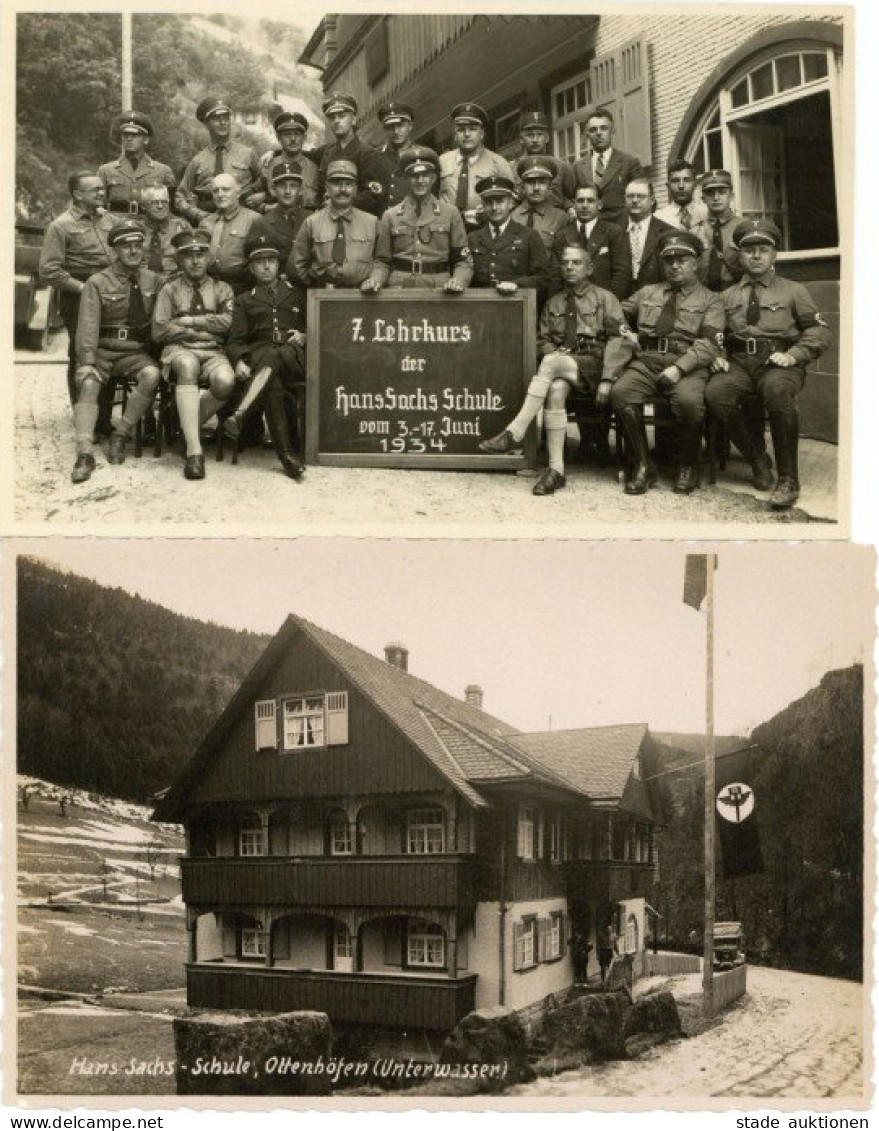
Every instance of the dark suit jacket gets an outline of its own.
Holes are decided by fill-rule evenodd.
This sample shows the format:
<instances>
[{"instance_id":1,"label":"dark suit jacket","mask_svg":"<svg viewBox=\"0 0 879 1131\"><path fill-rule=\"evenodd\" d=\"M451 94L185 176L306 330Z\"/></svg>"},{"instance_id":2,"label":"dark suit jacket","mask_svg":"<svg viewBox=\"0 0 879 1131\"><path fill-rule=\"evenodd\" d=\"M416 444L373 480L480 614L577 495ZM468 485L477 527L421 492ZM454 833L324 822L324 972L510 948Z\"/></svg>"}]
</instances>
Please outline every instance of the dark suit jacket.
<instances>
[{"instance_id":1,"label":"dark suit jacket","mask_svg":"<svg viewBox=\"0 0 879 1131\"><path fill-rule=\"evenodd\" d=\"M488 222L468 236L474 266L473 287L491 287L501 281L513 281L520 287L530 287L538 289L539 301L544 298L549 284L550 272L550 262L543 241L537 231L511 219L497 242L493 240Z\"/></svg>"},{"instance_id":2,"label":"dark suit jacket","mask_svg":"<svg viewBox=\"0 0 879 1131\"><path fill-rule=\"evenodd\" d=\"M553 294L562 288L561 255L566 246L585 246L591 254L593 266L592 281L595 285L610 291L621 300L629 296L632 278L630 245L624 231L616 225L598 218L584 244L576 222L570 221L556 233L553 240L552 257L553 275L551 289Z\"/></svg>"},{"instance_id":3,"label":"dark suit jacket","mask_svg":"<svg viewBox=\"0 0 879 1131\"><path fill-rule=\"evenodd\" d=\"M675 227L653 216L650 220L643 247L639 272L632 281L629 295L648 284L665 282L665 278L658 252L658 240L663 232L676 231ZM624 234L631 259L631 248L628 232L624 229Z\"/></svg>"},{"instance_id":4,"label":"dark suit jacket","mask_svg":"<svg viewBox=\"0 0 879 1131\"><path fill-rule=\"evenodd\" d=\"M609 162L606 167L601 185L597 186L602 206L600 218L625 227L625 189L630 180L644 176L644 171L638 159L620 150L614 148ZM592 161L590 156L573 164L577 187L595 184L592 173Z\"/></svg>"},{"instance_id":5,"label":"dark suit jacket","mask_svg":"<svg viewBox=\"0 0 879 1131\"><path fill-rule=\"evenodd\" d=\"M276 298L273 302L267 289L261 284L236 296L233 312L232 323L226 345L226 352L233 365L243 358L255 369L274 362L278 353L287 354L295 369L300 361L301 347L293 347L285 341L288 330L306 331L306 296L304 288L281 277L277 284ZM277 344L273 339L273 332L276 328L285 340Z\"/></svg>"},{"instance_id":6,"label":"dark suit jacket","mask_svg":"<svg viewBox=\"0 0 879 1131\"><path fill-rule=\"evenodd\" d=\"M283 267L291 253L295 236L309 212L298 206L286 214L276 203L255 220L248 233L249 238L264 236L274 239L281 247L280 261Z\"/></svg>"}]
</instances>

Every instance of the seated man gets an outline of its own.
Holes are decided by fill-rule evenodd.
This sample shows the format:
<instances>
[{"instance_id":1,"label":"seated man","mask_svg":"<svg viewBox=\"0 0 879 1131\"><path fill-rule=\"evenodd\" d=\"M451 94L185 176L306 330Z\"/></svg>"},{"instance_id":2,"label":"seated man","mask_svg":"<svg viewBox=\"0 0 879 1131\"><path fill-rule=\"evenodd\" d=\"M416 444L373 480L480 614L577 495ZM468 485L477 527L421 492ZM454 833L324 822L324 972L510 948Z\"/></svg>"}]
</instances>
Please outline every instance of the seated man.
<instances>
[{"instance_id":1,"label":"seated man","mask_svg":"<svg viewBox=\"0 0 879 1131\"><path fill-rule=\"evenodd\" d=\"M160 379L159 367L146 351L150 338L150 317L156 296L157 276L143 267L144 253L144 228L136 221L128 219L116 223L109 231L108 244L117 257L115 263L89 277L82 290L75 344L78 397L73 409L76 438L77 456L71 479L75 484L88 480L94 470L93 435L98 415L98 395L101 387L114 378L136 385L130 390L121 420L116 423L109 442L108 460L112 464L122 464L125 458L125 443L152 402Z\"/></svg>"},{"instance_id":2,"label":"seated man","mask_svg":"<svg viewBox=\"0 0 879 1131\"><path fill-rule=\"evenodd\" d=\"M723 339L723 313L720 298L697 282L697 264L703 245L694 233L672 229L660 236L658 249L667 282L645 285L622 304L624 313L637 329L637 336L629 331L606 351L616 379L609 399L620 423L631 453L624 490L629 495L643 494L658 481L656 470L648 454L647 439L641 407L645 401L659 396L667 397L679 427L681 464L674 492L688 494L698 487L698 466L705 409L705 390L709 367L718 354L718 341Z\"/></svg>"},{"instance_id":3,"label":"seated man","mask_svg":"<svg viewBox=\"0 0 879 1131\"><path fill-rule=\"evenodd\" d=\"M721 293L726 318L725 355L714 360L706 397L709 410L725 427L731 439L752 466L755 487L768 491L773 485L772 466L760 436L756 438L741 414L740 401L756 393L767 408L778 471L778 483L769 500L772 507L783 510L793 505L799 497L798 460L799 422L795 398L805 385L805 365L819 357L829 345L830 332L804 285L776 276L774 265L783 236L772 220L742 220L733 231L733 240L738 249L744 274L741 280Z\"/></svg>"},{"instance_id":4,"label":"seated man","mask_svg":"<svg viewBox=\"0 0 879 1131\"><path fill-rule=\"evenodd\" d=\"M469 285L473 274L469 247L462 217L454 205L439 201L433 193L438 177L439 161L433 149L418 146L405 149L400 157L401 171L409 188L402 202L389 208L379 221L374 264L368 278L360 285L363 293L375 293L385 286L405 287L440 288L450 293L460 293Z\"/></svg>"},{"instance_id":5,"label":"seated man","mask_svg":"<svg viewBox=\"0 0 879 1131\"><path fill-rule=\"evenodd\" d=\"M571 388L594 397L598 405L605 405L612 385L604 346L618 336L623 316L619 302L613 294L593 285L590 280L592 265L590 254L585 248L566 247L562 254L562 267L565 289L549 299L541 315L538 333L539 370L530 384L524 405L514 420L498 435L479 444L480 450L491 453L505 453L521 445L528 427L542 407L550 464L533 488L533 494L540 496L551 494L565 486L564 449L567 423L566 402Z\"/></svg>"},{"instance_id":6,"label":"seated man","mask_svg":"<svg viewBox=\"0 0 879 1131\"><path fill-rule=\"evenodd\" d=\"M306 376L305 361L305 292L278 275L283 251L278 239L266 234L250 237L245 250L257 285L236 298L227 350L238 378L250 382L240 406L225 420L225 432L234 438L239 436L249 414L264 407L272 442L285 474L297 480L301 479L305 469L293 452L286 410L287 397L304 395L301 385Z\"/></svg>"},{"instance_id":7,"label":"seated man","mask_svg":"<svg viewBox=\"0 0 879 1131\"><path fill-rule=\"evenodd\" d=\"M527 227L511 217L515 203L513 179L498 175L481 178L475 186L488 222L470 234L470 247L474 266L473 287L493 287L501 294L513 294L519 287L536 289L540 306L547 293L550 279L550 261L542 238L534 227Z\"/></svg>"},{"instance_id":8,"label":"seated man","mask_svg":"<svg viewBox=\"0 0 879 1131\"><path fill-rule=\"evenodd\" d=\"M234 295L229 284L208 276L210 237L203 230L180 232L172 241L177 254L180 273L164 285L156 302L153 319L153 339L164 346L161 359L176 384L175 399L186 447L184 475L189 481L205 478L204 459L200 439L200 428L233 393L235 376L224 349L232 319ZM200 379L207 383L207 388L199 390Z\"/></svg>"}]
</instances>

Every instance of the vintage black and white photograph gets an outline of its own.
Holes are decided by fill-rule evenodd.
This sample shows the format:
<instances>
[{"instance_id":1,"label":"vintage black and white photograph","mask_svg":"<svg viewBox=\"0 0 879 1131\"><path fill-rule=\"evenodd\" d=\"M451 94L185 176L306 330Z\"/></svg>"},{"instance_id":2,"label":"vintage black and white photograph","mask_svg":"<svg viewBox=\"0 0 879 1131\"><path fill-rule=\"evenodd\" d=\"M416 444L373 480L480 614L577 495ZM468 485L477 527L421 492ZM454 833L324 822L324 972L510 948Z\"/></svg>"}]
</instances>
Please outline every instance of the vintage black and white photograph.
<instances>
[{"instance_id":1,"label":"vintage black and white photograph","mask_svg":"<svg viewBox=\"0 0 879 1131\"><path fill-rule=\"evenodd\" d=\"M863 947L874 899L865 893L865 742L873 749L874 551L828 544L697 547L651 542L107 541L41 539L7 547L6 657L15 657L17 690L7 681L7 719L13 719L17 750L5 760L5 860L17 859L17 907L7 904L7 926L17 927L17 979L6 968L6 1084L21 1105L127 1102L213 1106L253 1100L304 1106L421 1106L437 1099L468 1105L653 1108L863 1110L871 1094L870 950Z\"/></svg>"},{"instance_id":2,"label":"vintage black and white photograph","mask_svg":"<svg viewBox=\"0 0 879 1131\"><path fill-rule=\"evenodd\" d=\"M382 530L639 535L674 529L690 536L839 537L848 534L851 406L850 269L853 139L851 10L815 7L621 8L459 12L345 11L299 2L228 8L194 3L166 12L6 5L5 122L14 138L14 347L5 396L5 523L19 532L286 533Z\"/></svg>"}]
</instances>

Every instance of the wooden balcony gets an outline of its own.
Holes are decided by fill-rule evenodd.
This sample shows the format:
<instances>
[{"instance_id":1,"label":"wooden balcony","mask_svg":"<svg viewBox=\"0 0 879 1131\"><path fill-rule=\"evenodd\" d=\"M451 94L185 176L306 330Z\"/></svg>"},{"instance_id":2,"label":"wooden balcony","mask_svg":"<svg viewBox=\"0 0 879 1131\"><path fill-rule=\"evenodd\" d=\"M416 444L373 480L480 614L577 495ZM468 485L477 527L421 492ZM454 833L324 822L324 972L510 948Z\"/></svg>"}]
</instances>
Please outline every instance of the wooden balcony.
<instances>
[{"instance_id":1,"label":"wooden balcony","mask_svg":"<svg viewBox=\"0 0 879 1131\"><path fill-rule=\"evenodd\" d=\"M570 899L591 903L615 903L622 900L648 896L653 884L654 864L613 861L569 861L564 864L568 894Z\"/></svg>"},{"instance_id":2,"label":"wooden balcony","mask_svg":"<svg viewBox=\"0 0 879 1131\"><path fill-rule=\"evenodd\" d=\"M451 1031L460 1019L474 1009L476 974L469 974L453 979L440 976L355 973L238 967L228 964L197 963L187 965L187 1001L192 1007L280 1012L299 1010L325 1011L333 1024L364 1024L386 1027Z\"/></svg>"},{"instance_id":3,"label":"wooden balcony","mask_svg":"<svg viewBox=\"0 0 879 1131\"><path fill-rule=\"evenodd\" d=\"M356 907L413 909L444 908L464 910L476 905L476 863L472 858L453 855L427 855L423 856L203 858L183 858L181 862L182 894L185 904L207 908L291 905L301 908Z\"/></svg>"}]
</instances>

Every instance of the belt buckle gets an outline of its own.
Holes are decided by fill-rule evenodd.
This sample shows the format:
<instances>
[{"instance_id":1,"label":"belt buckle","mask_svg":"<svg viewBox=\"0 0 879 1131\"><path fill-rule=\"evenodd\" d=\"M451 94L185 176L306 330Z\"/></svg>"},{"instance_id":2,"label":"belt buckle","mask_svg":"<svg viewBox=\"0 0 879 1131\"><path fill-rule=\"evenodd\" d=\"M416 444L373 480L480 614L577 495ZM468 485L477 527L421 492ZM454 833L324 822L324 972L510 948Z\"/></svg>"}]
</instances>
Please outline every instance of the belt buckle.
<instances>
[{"instance_id":1,"label":"belt buckle","mask_svg":"<svg viewBox=\"0 0 879 1131\"><path fill-rule=\"evenodd\" d=\"M273 344L279 345L284 344L285 339L283 333L278 329L273 330Z\"/></svg>"},{"instance_id":2,"label":"belt buckle","mask_svg":"<svg viewBox=\"0 0 879 1131\"><path fill-rule=\"evenodd\" d=\"M128 340L129 336L129 331L127 327L120 327L117 331L117 335L118 339L123 341Z\"/></svg>"},{"instance_id":3,"label":"belt buckle","mask_svg":"<svg viewBox=\"0 0 879 1131\"><path fill-rule=\"evenodd\" d=\"M757 339L752 337L746 339L746 354L750 356L756 356L757 352Z\"/></svg>"},{"instance_id":4,"label":"belt buckle","mask_svg":"<svg viewBox=\"0 0 879 1131\"><path fill-rule=\"evenodd\" d=\"M130 200L129 203L128 210L130 214L138 214L140 210L139 206L139 202L136 200Z\"/></svg>"},{"instance_id":5,"label":"belt buckle","mask_svg":"<svg viewBox=\"0 0 879 1131\"><path fill-rule=\"evenodd\" d=\"M415 276L421 276L423 273L423 260L419 257L412 260L412 274Z\"/></svg>"},{"instance_id":6,"label":"belt buckle","mask_svg":"<svg viewBox=\"0 0 879 1131\"><path fill-rule=\"evenodd\" d=\"M664 354L669 351L669 341L667 337L659 337L657 340L657 352Z\"/></svg>"}]
</instances>

